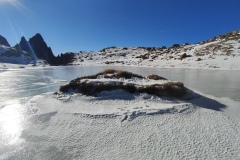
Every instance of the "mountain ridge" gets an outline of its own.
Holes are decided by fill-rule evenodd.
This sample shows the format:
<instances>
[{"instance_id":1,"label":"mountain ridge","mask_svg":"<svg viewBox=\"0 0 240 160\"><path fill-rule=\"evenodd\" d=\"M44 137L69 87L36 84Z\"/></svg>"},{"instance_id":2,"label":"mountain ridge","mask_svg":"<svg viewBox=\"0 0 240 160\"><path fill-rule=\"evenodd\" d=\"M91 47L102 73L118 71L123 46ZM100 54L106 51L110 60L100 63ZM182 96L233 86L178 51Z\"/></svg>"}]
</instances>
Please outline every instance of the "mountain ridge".
<instances>
[{"instance_id":1,"label":"mountain ridge","mask_svg":"<svg viewBox=\"0 0 240 160\"><path fill-rule=\"evenodd\" d=\"M15 48L25 51L29 53L36 59L42 59L46 61L51 65L66 65L71 61L72 57L71 55L67 54L55 57L51 49L44 40L40 33L37 33L37 34L30 38L28 42L25 38L26 37L22 37L19 44L15 45Z\"/></svg>"},{"instance_id":2,"label":"mountain ridge","mask_svg":"<svg viewBox=\"0 0 240 160\"><path fill-rule=\"evenodd\" d=\"M114 65L121 65L160 66L156 63L162 61L181 60L195 58L195 61L201 61L205 59L213 59L217 56L229 56L224 58L226 59L230 56L238 56L240 53L240 30L236 30L231 32L225 33L201 42L194 44L190 44L186 43L182 45L178 44L174 44L170 47L127 47L110 47L104 48L97 52L84 52L80 51L79 53L69 52L55 56L54 55L50 46L49 48L40 33L38 33L32 37L27 41L25 37L21 37L20 42L11 49L9 49L8 42L4 37L2 43L7 46L0 48L0 53L6 51L3 55L14 56L14 55L19 56L24 54L30 56L37 61L37 59L42 59L47 61L51 65L86 65L91 64ZM151 64L148 62L149 60Z\"/></svg>"},{"instance_id":3,"label":"mountain ridge","mask_svg":"<svg viewBox=\"0 0 240 160\"><path fill-rule=\"evenodd\" d=\"M76 53L75 59L73 65L106 65L129 66L141 66L148 67L148 66L164 68L172 68L176 67L181 68L211 68L240 69L240 63L239 65L240 57L240 30L235 31L226 33L201 42L196 44L190 44L186 43L182 45L174 44L168 48L164 46L162 47L124 47L126 48L118 47L108 47L94 53Z\"/></svg>"}]
</instances>

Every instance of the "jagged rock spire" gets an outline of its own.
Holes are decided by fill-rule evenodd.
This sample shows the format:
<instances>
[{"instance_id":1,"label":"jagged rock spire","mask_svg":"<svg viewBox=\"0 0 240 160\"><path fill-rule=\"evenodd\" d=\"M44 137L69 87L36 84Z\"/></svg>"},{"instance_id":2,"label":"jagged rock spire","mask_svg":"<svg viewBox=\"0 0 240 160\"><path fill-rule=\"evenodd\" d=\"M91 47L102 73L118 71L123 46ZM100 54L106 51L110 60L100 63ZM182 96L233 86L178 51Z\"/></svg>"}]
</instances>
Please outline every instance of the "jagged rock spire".
<instances>
[{"instance_id":1,"label":"jagged rock spire","mask_svg":"<svg viewBox=\"0 0 240 160\"><path fill-rule=\"evenodd\" d=\"M11 47L5 37L4 37L0 35L0 44L8 47Z\"/></svg>"}]
</instances>

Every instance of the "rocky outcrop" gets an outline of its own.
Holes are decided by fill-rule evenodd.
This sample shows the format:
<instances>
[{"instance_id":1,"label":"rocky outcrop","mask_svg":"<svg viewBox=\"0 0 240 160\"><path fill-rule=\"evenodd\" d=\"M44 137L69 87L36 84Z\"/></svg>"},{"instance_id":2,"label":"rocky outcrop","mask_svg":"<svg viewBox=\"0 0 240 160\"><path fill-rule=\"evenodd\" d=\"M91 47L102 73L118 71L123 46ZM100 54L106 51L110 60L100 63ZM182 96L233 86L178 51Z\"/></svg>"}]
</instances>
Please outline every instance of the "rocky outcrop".
<instances>
[{"instance_id":1,"label":"rocky outcrop","mask_svg":"<svg viewBox=\"0 0 240 160\"><path fill-rule=\"evenodd\" d=\"M70 81L70 83L60 87L59 91L64 92L73 91L87 95L95 95L103 91L122 90L126 91L130 93L145 93L152 94L158 96L168 96L180 98L186 94L185 88L182 82L172 82L168 81L164 78L156 75L150 75L151 79L146 78L140 75L134 74L133 73L120 70L109 69L92 76L81 77Z\"/></svg>"},{"instance_id":2,"label":"rocky outcrop","mask_svg":"<svg viewBox=\"0 0 240 160\"><path fill-rule=\"evenodd\" d=\"M180 60L182 60L187 57L187 54L185 53L180 56Z\"/></svg>"},{"instance_id":3,"label":"rocky outcrop","mask_svg":"<svg viewBox=\"0 0 240 160\"><path fill-rule=\"evenodd\" d=\"M0 35L0 44L5 46L10 47L10 46L7 40L6 41L6 37L5 39L4 37Z\"/></svg>"}]
</instances>

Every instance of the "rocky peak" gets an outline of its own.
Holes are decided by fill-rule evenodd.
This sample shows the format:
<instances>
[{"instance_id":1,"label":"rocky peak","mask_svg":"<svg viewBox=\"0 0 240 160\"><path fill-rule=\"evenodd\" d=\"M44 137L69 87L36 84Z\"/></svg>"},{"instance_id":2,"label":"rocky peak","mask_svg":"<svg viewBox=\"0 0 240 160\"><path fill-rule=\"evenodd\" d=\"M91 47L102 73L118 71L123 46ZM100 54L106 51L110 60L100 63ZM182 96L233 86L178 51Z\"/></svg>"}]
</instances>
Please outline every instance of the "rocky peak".
<instances>
[{"instance_id":1,"label":"rocky peak","mask_svg":"<svg viewBox=\"0 0 240 160\"><path fill-rule=\"evenodd\" d=\"M14 56L25 55L23 54L28 55L32 57L37 61L37 59L40 59L45 60L51 65L66 65L71 62L72 62L73 58L73 55L69 53L63 54L60 55L62 56L55 57L50 47L49 48L41 35L42 34L37 33L36 35L29 39L29 41L28 42L24 36L22 36L20 41L18 45L17 43L12 49L7 52L6 51L6 55L12 55ZM10 47L10 46L7 41L4 37L0 36L0 44L3 45Z\"/></svg>"},{"instance_id":2,"label":"rocky peak","mask_svg":"<svg viewBox=\"0 0 240 160\"><path fill-rule=\"evenodd\" d=\"M36 35L29 39L29 42L37 57L41 59L47 60L50 64L52 62L55 57L53 54L53 53L50 47L48 47L42 36L38 33Z\"/></svg>"},{"instance_id":3,"label":"rocky peak","mask_svg":"<svg viewBox=\"0 0 240 160\"><path fill-rule=\"evenodd\" d=\"M26 42L26 38L23 36L22 38L21 36L21 39L20 44L22 40L23 43L24 42Z\"/></svg>"},{"instance_id":4,"label":"rocky peak","mask_svg":"<svg viewBox=\"0 0 240 160\"><path fill-rule=\"evenodd\" d=\"M48 48L48 47L43 38L38 32L36 35L29 39L30 44L43 47L44 48Z\"/></svg>"},{"instance_id":5,"label":"rocky peak","mask_svg":"<svg viewBox=\"0 0 240 160\"><path fill-rule=\"evenodd\" d=\"M6 37L5 39L4 37L0 35L0 44L5 46L10 47L10 46L7 40L6 41Z\"/></svg>"},{"instance_id":6,"label":"rocky peak","mask_svg":"<svg viewBox=\"0 0 240 160\"><path fill-rule=\"evenodd\" d=\"M25 37L23 37L25 36L21 37L20 43L17 45L16 45L18 49L25 51L29 51L30 50L28 44L28 43Z\"/></svg>"},{"instance_id":7,"label":"rocky peak","mask_svg":"<svg viewBox=\"0 0 240 160\"><path fill-rule=\"evenodd\" d=\"M20 50L29 52L32 56L37 57L40 59L42 59L47 60L50 64L52 60L53 59L55 58L50 47L48 47L41 35L38 33L27 41L25 37L21 37L21 39L20 43L15 46L16 48Z\"/></svg>"}]
</instances>

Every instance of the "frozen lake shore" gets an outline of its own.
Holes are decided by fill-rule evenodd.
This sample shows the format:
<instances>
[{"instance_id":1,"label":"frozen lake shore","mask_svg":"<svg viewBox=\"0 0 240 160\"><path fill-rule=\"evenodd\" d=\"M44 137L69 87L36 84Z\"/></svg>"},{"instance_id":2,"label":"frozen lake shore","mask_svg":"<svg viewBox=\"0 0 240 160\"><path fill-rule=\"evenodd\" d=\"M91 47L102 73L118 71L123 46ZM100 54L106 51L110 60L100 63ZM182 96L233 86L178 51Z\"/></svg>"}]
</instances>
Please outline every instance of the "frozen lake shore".
<instances>
[{"instance_id":1,"label":"frozen lake shore","mask_svg":"<svg viewBox=\"0 0 240 160\"><path fill-rule=\"evenodd\" d=\"M141 93L129 93L119 90L108 92L103 92L96 97L73 93L67 94L56 95L52 92L46 93L49 90L56 91L47 86L55 85L58 87L67 81L72 79L70 74L65 82L63 77L66 77L67 73L75 74L79 73L79 68L49 68L41 71L35 70L24 71L21 68L16 71L4 71L1 76L7 79L2 82L2 87L11 85L10 89L1 94L2 101L0 111L0 134L1 140L0 155L0 159L110 159L239 159L240 138L239 103L228 98L218 98L195 91L186 99L181 100L167 97L159 97L152 95ZM15 88L15 92L22 98L11 100L14 96L11 88ZM193 79L191 81L199 79L195 74L191 74ZM177 78L184 73L174 73ZM3 98L9 96L9 99L5 103ZM26 90L35 86L35 91ZM86 75L90 75L91 67ZM204 81L200 79L206 85L208 80ZM26 97L26 96L28 92L33 92ZM82 70L81 74L86 74ZM21 75L21 79L16 78ZM228 88L231 86L224 84ZM213 87L205 86L212 89ZM210 71L209 75L213 75Z\"/></svg>"},{"instance_id":2,"label":"frozen lake shore","mask_svg":"<svg viewBox=\"0 0 240 160\"><path fill-rule=\"evenodd\" d=\"M184 101L180 101L175 99L161 98L153 96L148 96L144 94L132 94L122 91L104 92L97 97L90 97L77 94L57 96L51 93L31 98L28 102L25 109L27 122L26 128L23 127L20 138L22 142L18 144L18 149L5 144L1 146L5 151L0 158L18 159L18 157L34 157L34 159L95 159L96 157L102 159L194 159L239 159L240 138L240 127L239 118L233 116L221 109L223 111L215 110L226 106L217 101L199 94L191 99ZM214 106L210 108L205 105ZM4 109L0 112L4 114ZM206 104L207 99L210 103ZM6 110L11 107L5 107Z\"/></svg>"}]
</instances>

